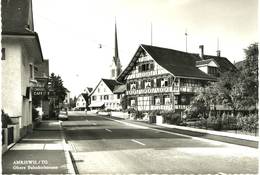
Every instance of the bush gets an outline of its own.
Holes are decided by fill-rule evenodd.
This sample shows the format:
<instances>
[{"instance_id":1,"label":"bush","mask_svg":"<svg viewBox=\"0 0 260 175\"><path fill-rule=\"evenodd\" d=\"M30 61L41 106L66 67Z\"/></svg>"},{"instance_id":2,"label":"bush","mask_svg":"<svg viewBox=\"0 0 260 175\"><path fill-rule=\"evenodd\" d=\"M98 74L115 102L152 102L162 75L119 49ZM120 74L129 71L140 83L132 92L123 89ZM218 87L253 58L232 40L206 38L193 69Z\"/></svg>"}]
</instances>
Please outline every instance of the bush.
<instances>
[{"instance_id":1,"label":"bush","mask_svg":"<svg viewBox=\"0 0 260 175\"><path fill-rule=\"evenodd\" d=\"M251 132L255 132L258 127L258 115L256 114L251 114L238 118L238 127L242 129L242 131Z\"/></svg>"},{"instance_id":2,"label":"bush","mask_svg":"<svg viewBox=\"0 0 260 175\"><path fill-rule=\"evenodd\" d=\"M163 112L162 115L165 122L171 124L180 125L182 123L181 118L181 117L180 113L177 113L173 111L165 111L167 112Z\"/></svg>"},{"instance_id":3,"label":"bush","mask_svg":"<svg viewBox=\"0 0 260 175\"><path fill-rule=\"evenodd\" d=\"M8 114L6 114L2 109L1 114L2 129L3 128L8 128L6 127L10 124L13 124Z\"/></svg>"},{"instance_id":4,"label":"bush","mask_svg":"<svg viewBox=\"0 0 260 175\"><path fill-rule=\"evenodd\" d=\"M161 115L163 112L160 110L154 110L149 112L149 116L154 116L152 117L159 115Z\"/></svg>"}]
</instances>

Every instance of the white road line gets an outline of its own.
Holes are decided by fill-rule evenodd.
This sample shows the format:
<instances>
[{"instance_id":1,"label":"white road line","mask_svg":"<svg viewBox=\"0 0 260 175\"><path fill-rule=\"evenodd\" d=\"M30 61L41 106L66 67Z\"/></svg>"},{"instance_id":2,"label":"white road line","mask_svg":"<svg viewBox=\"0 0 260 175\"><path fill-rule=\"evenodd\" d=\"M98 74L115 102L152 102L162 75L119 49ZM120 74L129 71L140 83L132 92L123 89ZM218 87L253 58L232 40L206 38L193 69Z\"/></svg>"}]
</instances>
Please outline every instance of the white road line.
<instances>
[{"instance_id":1,"label":"white road line","mask_svg":"<svg viewBox=\"0 0 260 175\"><path fill-rule=\"evenodd\" d=\"M131 140L131 141L139 144L145 146L145 144L134 139Z\"/></svg>"},{"instance_id":2,"label":"white road line","mask_svg":"<svg viewBox=\"0 0 260 175\"><path fill-rule=\"evenodd\" d=\"M121 121L114 119L103 117L105 118L109 120L110 120L127 125L129 126L138 128L143 129L148 129L162 133L166 133L168 134L180 136L193 139L194 140L196 140L206 142L211 144L220 145L233 146L237 147L241 147L243 145L239 145L225 142L214 140L209 139L205 138L195 137L197 136L191 136L183 134L177 133L171 131L167 131L159 129L158 129L147 127L142 126L134 124L127 123L123 121ZM254 149L256 148L252 148L248 147L250 149Z\"/></svg>"},{"instance_id":3,"label":"white road line","mask_svg":"<svg viewBox=\"0 0 260 175\"><path fill-rule=\"evenodd\" d=\"M111 132L113 132L109 129L105 129L106 131Z\"/></svg>"}]
</instances>

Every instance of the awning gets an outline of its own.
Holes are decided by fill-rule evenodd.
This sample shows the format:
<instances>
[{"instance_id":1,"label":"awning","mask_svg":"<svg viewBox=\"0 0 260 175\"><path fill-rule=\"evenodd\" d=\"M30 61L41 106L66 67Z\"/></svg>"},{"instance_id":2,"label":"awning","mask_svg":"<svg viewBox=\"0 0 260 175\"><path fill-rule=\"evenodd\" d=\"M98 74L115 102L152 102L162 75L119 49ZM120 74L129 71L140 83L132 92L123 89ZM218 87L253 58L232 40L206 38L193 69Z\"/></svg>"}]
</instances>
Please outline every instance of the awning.
<instances>
[{"instance_id":1,"label":"awning","mask_svg":"<svg viewBox=\"0 0 260 175\"><path fill-rule=\"evenodd\" d=\"M91 103L88 107L102 107L104 104L104 102L95 102Z\"/></svg>"}]
</instances>

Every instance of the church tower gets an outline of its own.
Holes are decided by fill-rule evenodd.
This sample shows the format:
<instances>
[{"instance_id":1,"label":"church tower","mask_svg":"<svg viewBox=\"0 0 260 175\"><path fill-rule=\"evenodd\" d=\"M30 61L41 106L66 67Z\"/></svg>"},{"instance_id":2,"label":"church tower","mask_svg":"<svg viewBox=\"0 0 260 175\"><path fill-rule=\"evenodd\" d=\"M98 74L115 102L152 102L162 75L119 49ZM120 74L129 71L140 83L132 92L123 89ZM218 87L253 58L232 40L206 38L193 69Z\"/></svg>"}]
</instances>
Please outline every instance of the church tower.
<instances>
[{"instance_id":1,"label":"church tower","mask_svg":"<svg viewBox=\"0 0 260 175\"><path fill-rule=\"evenodd\" d=\"M118 50L117 32L117 27L115 23L115 51L111 66L111 79L116 79L121 72L122 72L122 68L119 57Z\"/></svg>"}]
</instances>

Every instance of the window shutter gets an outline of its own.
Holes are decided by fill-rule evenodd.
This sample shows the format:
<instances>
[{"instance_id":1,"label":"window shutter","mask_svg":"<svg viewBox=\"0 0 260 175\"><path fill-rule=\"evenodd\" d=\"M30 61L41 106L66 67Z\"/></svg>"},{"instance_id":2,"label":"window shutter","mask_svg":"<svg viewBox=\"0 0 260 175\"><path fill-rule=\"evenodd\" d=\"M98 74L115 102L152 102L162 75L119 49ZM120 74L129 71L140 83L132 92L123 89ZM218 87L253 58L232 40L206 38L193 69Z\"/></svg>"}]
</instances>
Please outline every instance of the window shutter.
<instances>
[{"instance_id":1,"label":"window shutter","mask_svg":"<svg viewBox=\"0 0 260 175\"><path fill-rule=\"evenodd\" d=\"M130 83L127 83L127 90L130 90Z\"/></svg>"},{"instance_id":2,"label":"window shutter","mask_svg":"<svg viewBox=\"0 0 260 175\"><path fill-rule=\"evenodd\" d=\"M141 72L141 65L139 65L138 68L138 72Z\"/></svg>"},{"instance_id":3,"label":"window shutter","mask_svg":"<svg viewBox=\"0 0 260 175\"><path fill-rule=\"evenodd\" d=\"M163 100L163 95L161 95L160 98L160 105L164 105Z\"/></svg>"},{"instance_id":4,"label":"window shutter","mask_svg":"<svg viewBox=\"0 0 260 175\"><path fill-rule=\"evenodd\" d=\"M168 86L170 87L172 83L172 77L169 77L168 80Z\"/></svg>"},{"instance_id":5,"label":"window shutter","mask_svg":"<svg viewBox=\"0 0 260 175\"><path fill-rule=\"evenodd\" d=\"M144 80L141 80L141 89L144 89Z\"/></svg>"},{"instance_id":6,"label":"window shutter","mask_svg":"<svg viewBox=\"0 0 260 175\"><path fill-rule=\"evenodd\" d=\"M160 78L156 79L156 86L159 87L160 87L160 79L158 79Z\"/></svg>"},{"instance_id":7,"label":"window shutter","mask_svg":"<svg viewBox=\"0 0 260 175\"><path fill-rule=\"evenodd\" d=\"M151 62L150 67L151 71L155 70L154 69L154 64L152 63Z\"/></svg>"},{"instance_id":8,"label":"window shutter","mask_svg":"<svg viewBox=\"0 0 260 175\"><path fill-rule=\"evenodd\" d=\"M155 97L157 96L152 96L152 105L155 105Z\"/></svg>"}]
</instances>

